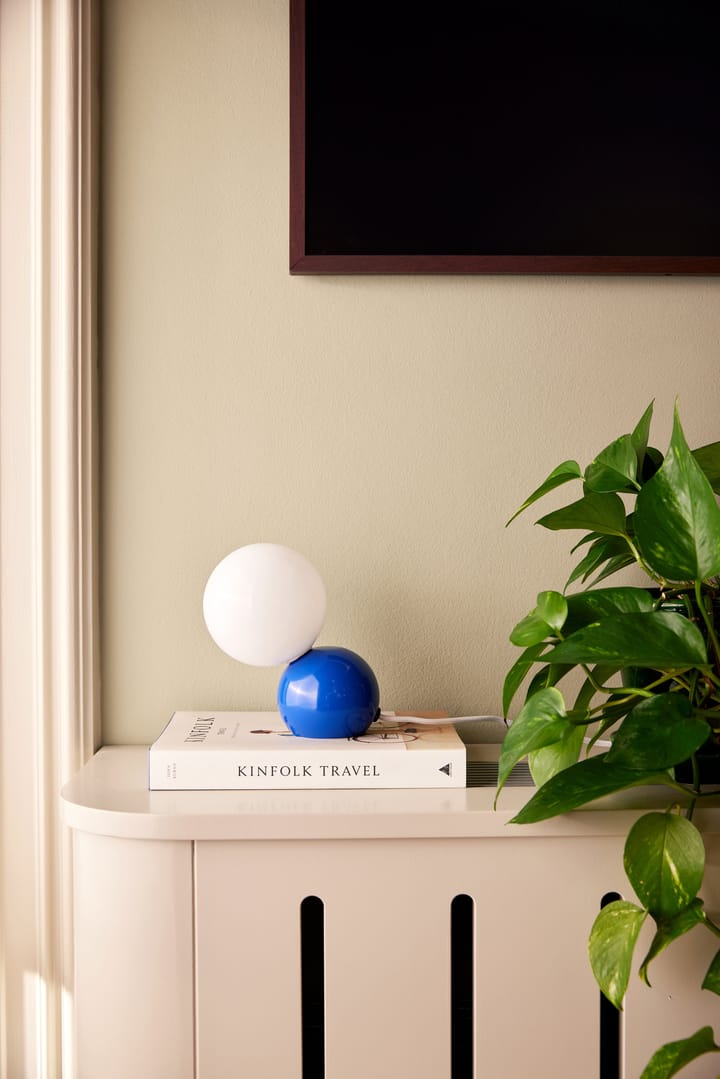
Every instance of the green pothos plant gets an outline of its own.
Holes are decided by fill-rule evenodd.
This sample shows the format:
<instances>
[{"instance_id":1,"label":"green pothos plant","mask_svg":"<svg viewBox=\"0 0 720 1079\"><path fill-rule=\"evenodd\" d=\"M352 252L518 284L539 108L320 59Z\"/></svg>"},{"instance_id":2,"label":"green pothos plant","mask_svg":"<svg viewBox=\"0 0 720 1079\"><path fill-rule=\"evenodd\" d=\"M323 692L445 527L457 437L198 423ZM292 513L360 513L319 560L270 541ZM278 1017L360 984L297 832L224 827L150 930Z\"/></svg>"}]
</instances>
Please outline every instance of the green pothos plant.
<instances>
[{"instance_id":1,"label":"green pothos plant","mask_svg":"<svg viewBox=\"0 0 720 1079\"><path fill-rule=\"evenodd\" d=\"M572 550L578 558L563 591L541 591L535 608L513 628L510 641L523 649L504 682L503 705L506 717L519 690L530 678L521 710L509 728L500 753L498 795L514 766L527 756L537 790L513 820L517 823L535 822L571 811L600 797L632 787L660 785L668 791L666 809L642 814L627 834L623 865L638 902L615 900L600 911L589 935L589 958L602 993L618 1008L622 1008L641 928L649 918L656 925L652 943L639 965L639 975L649 986L651 961L689 930L708 934L708 967L701 987L720 995L720 927L709 917L700 896L705 866L705 844L693 818L697 806L714 792L704 784L701 767L720 739L720 648L715 620L720 586L720 441L694 450L688 447L676 408L670 444L665 456L649 444L652 403L635 428L603 449L583 471L574 459L561 463L527 499L514 516L566 482L581 482L582 497L542 517L537 523L550 530L580 530L583 534ZM661 1046L646 1066L640 1079L668 1079L702 1054L720 1052L711 1027L703 1027L682 1040ZM646 586L597 586L615 573L633 565L645 574ZM579 672L569 704L557 685L573 671Z\"/></svg>"}]
</instances>

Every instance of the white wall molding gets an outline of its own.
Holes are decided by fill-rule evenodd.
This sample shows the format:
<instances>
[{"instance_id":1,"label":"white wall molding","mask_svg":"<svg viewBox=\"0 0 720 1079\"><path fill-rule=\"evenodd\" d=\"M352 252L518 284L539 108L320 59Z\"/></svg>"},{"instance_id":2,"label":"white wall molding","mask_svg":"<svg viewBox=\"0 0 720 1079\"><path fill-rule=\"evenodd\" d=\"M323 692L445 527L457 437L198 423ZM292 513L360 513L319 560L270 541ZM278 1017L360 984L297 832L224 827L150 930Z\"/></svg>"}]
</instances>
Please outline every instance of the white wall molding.
<instances>
[{"instance_id":1,"label":"white wall molding","mask_svg":"<svg viewBox=\"0 0 720 1079\"><path fill-rule=\"evenodd\" d=\"M0 699L0 944L3 960L0 984L0 1075L48 1078L72 1074L72 1031L70 843L59 819L59 788L94 750L98 732L95 315L96 160L95 15L93 0L8 0L0 5L0 234L3 240L0 273Z\"/></svg>"}]
</instances>

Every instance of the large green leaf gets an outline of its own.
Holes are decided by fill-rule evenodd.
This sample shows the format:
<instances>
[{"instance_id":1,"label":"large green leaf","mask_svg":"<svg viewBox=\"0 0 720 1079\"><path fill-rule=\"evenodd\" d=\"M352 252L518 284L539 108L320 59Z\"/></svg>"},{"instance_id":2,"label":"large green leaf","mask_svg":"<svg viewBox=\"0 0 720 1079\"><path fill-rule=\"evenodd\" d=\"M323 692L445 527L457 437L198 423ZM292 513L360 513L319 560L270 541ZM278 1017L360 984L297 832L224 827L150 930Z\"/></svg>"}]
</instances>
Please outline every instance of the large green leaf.
<instances>
[{"instance_id":1,"label":"large green leaf","mask_svg":"<svg viewBox=\"0 0 720 1079\"><path fill-rule=\"evenodd\" d=\"M624 505L618 494L610 493L604 494L592 493L571 504L546 515L536 522L542 526L552 530L580 529L593 531L606 535L624 536L626 534L625 511Z\"/></svg>"},{"instance_id":2,"label":"large green leaf","mask_svg":"<svg viewBox=\"0 0 720 1079\"><path fill-rule=\"evenodd\" d=\"M565 704L561 693L556 688L548 688L540 691L530 698L507 731L501 749L498 768L498 795L515 765L530 752L561 740L565 735L570 727L565 714Z\"/></svg>"},{"instance_id":3,"label":"large green leaf","mask_svg":"<svg viewBox=\"0 0 720 1079\"><path fill-rule=\"evenodd\" d=\"M633 825L627 837L624 853L625 871L639 899L657 921L671 919L690 904L697 894L702 883L705 863L705 849L702 837L690 820L673 813L652 812L644 815Z\"/></svg>"},{"instance_id":4,"label":"large green leaf","mask_svg":"<svg viewBox=\"0 0 720 1079\"><path fill-rule=\"evenodd\" d=\"M585 488L586 492L606 493L630 490L637 488L636 476L638 469L638 461L631 434L626 434L617 439L602 451L585 470Z\"/></svg>"},{"instance_id":5,"label":"large green leaf","mask_svg":"<svg viewBox=\"0 0 720 1079\"><path fill-rule=\"evenodd\" d=\"M676 582L704 579L720 573L720 508L707 478L688 448L676 409L670 446L662 466L641 490L637 497L634 524L637 545L647 564L658 574L667 580Z\"/></svg>"},{"instance_id":6,"label":"large green leaf","mask_svg":"<svg viewBox=\"0 0 720 1079\"><path fill-rule=\"evenodd\" d=\"M604 796L630 787L668 782L668 772L638 771L607 762L605 753L580 761L556 775L537 791L513 819L511 823L533 823L571 811Z\"/></svg>"},{"instance_id":7,"label":"large green leaf","mask_svg":"<svg viewBox=\"0 0 720 1079\"><path fill-rule=\"evenodd\" d=\"M715 442L692 451L694 458L706 476L713 489L716 493L720 494L720 442Z\"/></svg>"},{"instance_id":8,"label":"large green leaf","mask_svg":"<svg viewBox=\"0 0 720 1079\"><path fill-rule=\"evenodd\" d=\"M720 950L715 955L708 969L702 984L702 988L710 991L720 996Z\"/></svg>"},{"instance_id":9,"label":"large green leaf","mask_svg":"<svg viewBox=\"0 0 720 1079\"><path fill-rule=\"evenodd\" d=\"M653 598L647 589L634 587L613 587L615 588L595 589L576 593L567 597L567 615L563 628L566 637L584 625L600 621L607 616L620 613L651 612L654 607Z\"/></svg>"},{"instance_id":10,"label":"large green leaf","mask_svg":"<svg viewBox=\"0 0 720 1079\"><path fill-rule=\"evenodd\" d=\"M681 911L674 917L658 924L657 930L649 949L639 969L639 975L646 985L650 986L648 975L648 969L650 962L669 946L674 941L705 921L705 916L702 899L695 899L690 905Z\"/></svg>"},{"instance_id":11,"label":"large green leaf","mask_svg":"<svg viewBox=\"0 0 720 1079\"><path fill-rule=\"evenodd\" d=\"M720 1051L720 1047L715 1044L713 1032L711 1027L707 1026L700 1029L690 1037L666 1044L654 1053L650 1061L641 1074L640 1079L670 1079L689 1063L707 1053Z\"/></svg>"},{"instance_id":12,"label":"large green leaf","mask_svg":"<svg viewBox=\"0 0 720 1079\"><path fill-rule=\"evenodd\" d=\"M634 949L642 926L648 913L634 904L622 899L610 903L599 912L592 927L588 947L591 966L598 985L605 996L616 1008L621 1009L629 979Z\"/></svg>"},{"instance_id":13,"label":"large green leaf","mask_svg":"<svg viewBox=\"0 0 720 1079\"><path fill-rule=\"evenodd\" d=\"M514 627L510 635L511 642L519 646L528 647L541 642L547 637L561 629L567 613L567 602L561 593L553 591L545 591L538 594L536 607Z\"/></svg>"},{"instance_id":14,"label":"large green leaf","mask_svg":"<svg viewBox=\"0 0 720 1079\"><path fill-rule=\"evenodd\" d=\"M623 666L647 667L663 670L677 670L689 667L702 667L707 665L706 646L699 629L685 617L676 613L661 611L609 615L601 621L583 627L558 644L547 657L550 662L591 663L608 663Z\"/></svg>"},{"instance_id":15,"label":"large green leaf","mask_svg":"<svg viewBox=\"0 0 720 1079\"><path fill-rule=\"evenodd\" d=\"M558 773L576 763L579 757L583 744L585 728L581 726L575 726L570 728L562 739L558 742L531 752L528 759L532 777L537 787L541 786Z\"/></svg>"},{"instance_id":16,"label":"large green leaf","mask_svg":"<svg viewBox=\"0 0 720 1079\"><path fill-rule=\"evenodd\" d=\"M570 480L582 478L582 472L578 463L572 460L568 460L557 466L540 486L536 488L507 522L506 527L525 509L549 492Z\"/></svg>"},{"instance_id":17,"label":"large green leaf","mask_svg":"<svg viewBox=\"0 0 720 1079\"><path fill-rule=\"evenodd\" d=\"M525 649L510 669L505 677L503 689L503 715L507 716L514 696L530 670L542 654L545 648L545 644L541 641Z\"/></svg>"},{"instance_id":18,"label":"large green leaf","mask_svg":"<svg viewBox=\"0 0 720 1079\"><path fill-rule=\"evenodd\" d=\"M705 720L692 715L691 705L687 698L675 692L666 692L646 699L639 703L626 718L614 736L613 744L607 755L608 760L631 768L646 769L658 769L667 768L686 760L707 740L711 733L711 728Z\"/></svg>"}]
</instances>

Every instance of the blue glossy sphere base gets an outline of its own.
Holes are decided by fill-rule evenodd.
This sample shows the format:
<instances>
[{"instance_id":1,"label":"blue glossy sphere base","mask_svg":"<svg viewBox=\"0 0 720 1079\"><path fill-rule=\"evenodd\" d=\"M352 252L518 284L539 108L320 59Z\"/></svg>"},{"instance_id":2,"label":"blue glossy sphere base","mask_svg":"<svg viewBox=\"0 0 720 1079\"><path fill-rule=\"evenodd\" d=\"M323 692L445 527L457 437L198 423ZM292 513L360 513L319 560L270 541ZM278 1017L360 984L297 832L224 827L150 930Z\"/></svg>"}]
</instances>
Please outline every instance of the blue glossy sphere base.
<instances>
[{"instance_id":1,"label":"blue glossy sphere base","mask_svg":"<svg viewBox=\"0 0 720 1079\"><path fill-rule=\"evenodd\" d=\"M348 649L328 647L313 648L287 666L280 680L277 696L278 708L287 726L296 736L310 738L340 738L355 737L365 732L370 724L379 714L379 687L373 671L364 659Z\"/></svg>"}]
</instances>

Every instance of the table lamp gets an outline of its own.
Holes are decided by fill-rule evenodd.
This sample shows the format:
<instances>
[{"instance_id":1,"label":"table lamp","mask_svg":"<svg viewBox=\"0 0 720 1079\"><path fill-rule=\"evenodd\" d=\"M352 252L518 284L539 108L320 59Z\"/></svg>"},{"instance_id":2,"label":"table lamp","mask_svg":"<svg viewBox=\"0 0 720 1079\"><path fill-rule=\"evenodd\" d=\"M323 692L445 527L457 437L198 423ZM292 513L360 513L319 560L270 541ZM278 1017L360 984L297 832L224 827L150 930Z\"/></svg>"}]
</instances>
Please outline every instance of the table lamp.
<instances>
[{"instance_id":1,"label":"table lamp","mask_svg":"<svg viewBox=\"0 0 720 1079\"><path fill-rule=\"evenodd\" d=\"M380 715L378 682L371 668L363 658L346 648L313 646L323 626L326 613L326 589L315 567L299 552L275 543L257 543L244 546L228 554L209 575L203 598L203 615L213 641L232 658L254 667L287 664L278 684L277 701L280 714L292 733L300 737L321 738L357 737Z\"/></svg>"}]
</instances>

